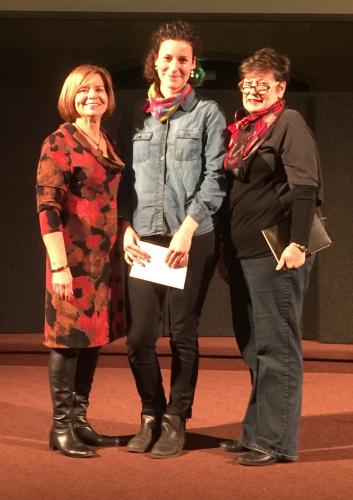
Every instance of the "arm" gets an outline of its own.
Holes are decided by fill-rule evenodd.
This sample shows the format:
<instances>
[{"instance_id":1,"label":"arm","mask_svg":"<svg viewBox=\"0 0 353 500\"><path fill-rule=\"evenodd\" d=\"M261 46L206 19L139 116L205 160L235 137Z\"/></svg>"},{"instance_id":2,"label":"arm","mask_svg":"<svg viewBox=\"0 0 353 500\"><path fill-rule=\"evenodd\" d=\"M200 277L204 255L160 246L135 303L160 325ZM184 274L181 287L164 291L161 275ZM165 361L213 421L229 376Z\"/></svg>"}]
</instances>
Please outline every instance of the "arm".
<instances>
[{"instance_id":1,"label":"arm","mask_svg":"<svg viewBox=\"0 0 353 500\"><path fill-rule=\"evenodd\" d=\"M199 225L190 215L187 215L180 227L173 237L169 246L169 249L166 258L166 262L168 266L174 268L185 267L187 264L189 251L191 246L192 238L196 230Z\"/></svg>"},{"instance_id":2,"label":"arm","mask_svg":"<svg viewBox=\"0 0 353 500\"><path fill-rule=\"evenodd\" d=\"M53 291L66 300L70 300L73 292L72 287L72 277L71 272L67 264L67 258L62 231L61 214L61 209L63 197L66 190L63 171L59 164L52 157L48 139L43 145L37 173L37 183L36 187L37 197L37 208L42 236L48 255L52 271L52 279Z\"/></svg>"},{"instance_id":3,"label":"arm","mask_svg":"<svg viewBox=\"0 0 353 500\"><path fill-rule=\"evenodd\" d=\"M132 207L133 191L132 187L133 183L132 179L133 173L131 166L127 165L124 170L122 180L120 184L118 197L119 203L119 218L123 244L124 256L126 262L131 265L135 262L144 266L144 262L149 261L150 256L140 248L139 243L140 238L132 226L132 214L133 210Z\"/></svg>"},{"instance_id":4,"label":"arm","mask_svg":"<svg viewBox=\"0 0 353 500\"><path fill-rule=\"evenodd\" d=\"M223 167L223 161L226 150L225 139L226 122L223 114L215 103L209 103L210 109L208 112L205 123L203 137L203 150L202 154L204 166L204 177L200 186L187 210L187 216L172 239L169 247L169 251L167 255L166 262L170 267L183 267L187 265L188 254L191 246L192 238L199 225L206 217L214 215L220 207L226 192L226 182Z\"/></svg>"},{"instance_id":5,"label":"arm","mask_svg":"<svg viewBox=\"0 0 353 500\"><path fill-rule=\"evenodd\" d=\"M317 194L319 185L318 156L316 145L310 130L299 113L295 112L291 112L291 118L288 125L283 143L281 156L291 190L293 199L292 210L290 243L284 251L276 268L278 270L284 267L289 268L297 268L304 264L305 260L305 250L308 246L309 237L316 206Z\"/></svg>"},{"instance_id":6,"label":"arm","mask_svg":"<svg viewBox=\"0 0 353 500\"><path fill-rule=\"evenodd\" d=\"M71 271L67 264L67 259L63 236L62 232L54 232L54 233L43 234L43 240L50 260L52 272L52 279L53 291L59 295L63 299L70 301L73 294L72 282L73 282Z\"/></svg>"},{"instance_id":7,"label":"arm","mask_svg":"<svg viewBox=\"0 0 353 500\"><path fill-rule=\"evenodd\" d=\"M206 117L203 135L203 161L204 177L200 186L187 210L188 215L199 224L208 216L213 216L220 208L226 193L226 180L223 166L223 162L226 151L226 124L224 116L216 104L209 103L210 109Z\"/></svg>"},{"instance_id":8,"label":"arm","mask_svg":"<svg viewBox=\"0 0 353 500\"><path fill-rule=\"evenodd\" d=\"M134 229L129 221L121 219L121 228L123 237L123 241L124 257L126 262L131 265L135 262L142 265L150 260L150 255L140 248L138 243L140 239L138 235Z\"/></svg>"}]
</instances>

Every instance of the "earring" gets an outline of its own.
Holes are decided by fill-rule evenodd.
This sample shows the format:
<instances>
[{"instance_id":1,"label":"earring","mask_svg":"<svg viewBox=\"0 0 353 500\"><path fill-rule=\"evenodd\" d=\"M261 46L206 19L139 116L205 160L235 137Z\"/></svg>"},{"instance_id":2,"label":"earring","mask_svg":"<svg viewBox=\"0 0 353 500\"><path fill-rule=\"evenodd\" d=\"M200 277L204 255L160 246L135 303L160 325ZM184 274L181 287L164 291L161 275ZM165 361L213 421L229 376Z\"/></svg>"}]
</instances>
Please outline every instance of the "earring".
<instances>
[{"instance_id":1,"label":"earring","mask_svg":"<svg viewBox=\"0 0 353 500\"><path fill-rule=\"evenodd\" d=\"M190 77L193 78L194 78L195 74L194 70L192 69L190 73Z\"/></svg>"}]
</instances>

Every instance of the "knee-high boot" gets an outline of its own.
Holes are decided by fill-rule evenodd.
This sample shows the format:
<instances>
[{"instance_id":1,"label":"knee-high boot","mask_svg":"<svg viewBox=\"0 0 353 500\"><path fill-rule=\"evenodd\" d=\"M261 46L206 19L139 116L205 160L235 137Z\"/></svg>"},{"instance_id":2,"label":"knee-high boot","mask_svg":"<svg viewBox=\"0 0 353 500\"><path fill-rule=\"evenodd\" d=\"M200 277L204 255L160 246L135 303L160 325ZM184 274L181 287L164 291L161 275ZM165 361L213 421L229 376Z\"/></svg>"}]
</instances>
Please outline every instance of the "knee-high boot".
<instances>
[{"instance_id":1,"label":"knee-high boot","mask_svg":"<svg viewBox=\"0 0 353 500\"><path fill-rule=\"evenodd\" d=\"M97 454L85 445L77 436L73 428L72 422L73 400L73 391L78 351L73 349L52 349L49 358L49 377L50 389L53 406L53 424L50 432L49 441L49 448L53 450L58 450L66 456L83 458L95 456Z\"/></svg>"},{"instance_id":2,"label":"knee-high boot","mask_svg":"<svg viewBox=\"0 0 353 500\"><path fill-rule=\"evenodd\" d=\"M96 367L100 348L88 348L80 349L79 354L75 378L74 397L74 427L75 431L83 443L92 446L104 447L105 446L119 446L122 444L119 436L110 436L96 433L87 419L87 411L89 403L89 397Z\"/></svg>"}]
</instances>

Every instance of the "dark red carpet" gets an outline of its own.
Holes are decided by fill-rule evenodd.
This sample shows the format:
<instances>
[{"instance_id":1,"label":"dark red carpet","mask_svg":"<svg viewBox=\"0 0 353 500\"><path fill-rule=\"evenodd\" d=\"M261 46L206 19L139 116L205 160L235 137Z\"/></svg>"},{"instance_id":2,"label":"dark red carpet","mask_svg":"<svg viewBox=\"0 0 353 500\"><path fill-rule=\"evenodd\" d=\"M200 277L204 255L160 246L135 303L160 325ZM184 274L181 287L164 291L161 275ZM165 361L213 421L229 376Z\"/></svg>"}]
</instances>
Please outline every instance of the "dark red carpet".
<instances>
[{"instance_id":1,"label":"dark red carpet","mask_svg":"<svg viewBox=\"0 0 353 500\"><path fill-rule=\"evenodd\" d=\"M50 406L46 367L47 357L46 350L39 345L40 335L0 335L0 499L61 499L141 499L145 500L214 499L307 499L334 500L352 498L353 484L353 345L325 345L304 341L305 376L300 454L299 462L291 464L281 464L260 468L245 468L234 462L234 455L220 451L218 445L220 440L237 436L249 392L249 376L230 338L204 338L200 340L202 359L193 417L188 423L188 436L186 450L179 458L164 460L152 460L147 455L132 455L123 448L99 450L100 457L96 459L70 459L47 449L47 436L50 424ZM105 350L97 372L90 410L90 419L98 431L130 437L137 429L139 421L139 403L126 358L124 342L120 341ZM166 339L161 339L160 346L165 382L169 376L169 359Z\"/></svg>"}]
</instances>

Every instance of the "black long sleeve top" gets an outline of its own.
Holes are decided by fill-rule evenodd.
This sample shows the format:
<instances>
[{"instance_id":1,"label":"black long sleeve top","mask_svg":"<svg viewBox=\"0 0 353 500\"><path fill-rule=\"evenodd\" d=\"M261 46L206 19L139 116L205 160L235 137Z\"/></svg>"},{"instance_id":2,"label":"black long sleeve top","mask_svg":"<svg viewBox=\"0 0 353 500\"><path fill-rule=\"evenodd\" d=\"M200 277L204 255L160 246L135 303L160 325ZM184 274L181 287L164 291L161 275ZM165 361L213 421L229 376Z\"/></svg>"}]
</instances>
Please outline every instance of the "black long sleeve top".
<instances>
[{"instance_id":1,"label":"black long sleeve top","mask_svg":"<svg viewBox=\"0 0 353 500\"><path fill-rule=\"evenodd\" d=\"M315 209L322 199L322 186L317 148L311 132L301 115L296 110L286 109L281 115L253 156L249 158L245 173L245 177L241 180L232 176L228 202L228 218L229 224L227 232L228 240L239 258L258 258L271 254L263 236L260 231L275 224L291 212L291 241L307 246L309 234Z\"/></svg>"}]
</instances>

